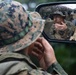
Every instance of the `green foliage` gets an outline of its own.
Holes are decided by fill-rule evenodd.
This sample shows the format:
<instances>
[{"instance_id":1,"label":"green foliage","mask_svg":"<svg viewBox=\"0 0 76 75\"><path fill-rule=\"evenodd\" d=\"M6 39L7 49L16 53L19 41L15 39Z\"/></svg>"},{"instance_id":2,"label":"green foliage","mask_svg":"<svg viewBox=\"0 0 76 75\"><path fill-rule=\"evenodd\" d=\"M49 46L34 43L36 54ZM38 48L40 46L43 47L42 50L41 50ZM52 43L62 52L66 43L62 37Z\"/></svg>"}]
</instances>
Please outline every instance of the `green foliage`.
<instances>
[{"instance_id":1,"label":"green foliage","mask_svg":"<svg viewBox=\"0 0 76 75\"><path fill-rule=\"evenodd\" d=\"M58 61L69 75L76 75L76 70L75 72L76 64L76 47L75 46L76 44L58 44L55 46L55 50L56 56Z\"/></svg>"}]
</instances>

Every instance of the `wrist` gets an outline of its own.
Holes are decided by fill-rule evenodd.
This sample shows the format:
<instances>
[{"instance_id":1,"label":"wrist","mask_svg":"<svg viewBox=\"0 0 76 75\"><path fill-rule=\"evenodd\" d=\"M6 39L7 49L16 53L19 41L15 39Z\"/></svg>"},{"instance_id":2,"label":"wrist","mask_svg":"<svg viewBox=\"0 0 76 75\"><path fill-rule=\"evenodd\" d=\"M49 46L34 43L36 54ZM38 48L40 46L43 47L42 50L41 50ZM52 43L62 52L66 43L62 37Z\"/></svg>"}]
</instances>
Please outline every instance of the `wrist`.
<instances>
[{"instance_id":1,"label":"wrist","mask_svg":"<svg viewBox=\"0 0 76 75\"><path fill-rule=\"evenodd\" d=\"M46 64L48 64L47 67L47 68L54 63L58 62L57 61L56 58L52 58L54 59L52 60L48 63Z\"/></svg>"},{"instance_id":2,"label":"wrist","mask_svg":"<svg viewBox=\"0 0 76 75\"><path fill-rule=\"evenodd\" d=\"M47 71L49 73L53 73L54 64L58 63L57 62L57 61L53 63L47 68L46 72Z\"/></svg>"}]
</instances>

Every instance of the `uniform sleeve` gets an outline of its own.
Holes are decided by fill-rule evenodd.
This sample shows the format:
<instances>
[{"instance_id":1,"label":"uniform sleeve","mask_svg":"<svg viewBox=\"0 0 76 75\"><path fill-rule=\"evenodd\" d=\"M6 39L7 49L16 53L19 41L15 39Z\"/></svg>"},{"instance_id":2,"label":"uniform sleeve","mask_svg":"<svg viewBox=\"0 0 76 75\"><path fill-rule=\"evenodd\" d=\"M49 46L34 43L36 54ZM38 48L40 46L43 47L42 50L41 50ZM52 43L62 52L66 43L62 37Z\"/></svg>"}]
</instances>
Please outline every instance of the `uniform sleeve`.
<instances>
[{"instance_id":1,"label":"uniform sleeve","mask_svg":"<svg viewBox=\"0 0 76 75\"><path fill-rule=\"evenodd\" d=\"M58 75L68 75L63 69L58 62L56 62L52 64L47 70L47 72L51 73L55 75L57 74Z\"/></svg>"},{"instance_id":2,"label":"uniform sleeve","mask_svg":"<svg viewBox=\"0 0 76 75\"><path fill-rule=\"evenodd\" d=\"M55 35L55 30L54 25L52 20L51 22L48 18L45 23L44 31L47 35L48 36L52 39L54 39L55 38L54 33Z\"/></svg>"},{"instance_id":3,"label":"uniform sleeve","mask_svg":"<svg viewBox=\"0 0 76 75\"><path fill-rule=\"evenodd\" d=\"M67 29L64 31L64 35L62 37L66 39L68 39L73 35L75 30L75 26L70 22L67 22L66 25L67 25Z\"/></svg>"},{"instance_id":4,"label":"uniform sleeve","mask_svg":"<svg viewBox=\"0 0 76 75\"><path fill-rule=\"evenodd\" d=\"M67 31L69 36L72 36L75 30L75 25L72 24L74 23L69 22L68 24L67 22L67 27L68 27L66 31Z\"/></svg>"}]
</instances>

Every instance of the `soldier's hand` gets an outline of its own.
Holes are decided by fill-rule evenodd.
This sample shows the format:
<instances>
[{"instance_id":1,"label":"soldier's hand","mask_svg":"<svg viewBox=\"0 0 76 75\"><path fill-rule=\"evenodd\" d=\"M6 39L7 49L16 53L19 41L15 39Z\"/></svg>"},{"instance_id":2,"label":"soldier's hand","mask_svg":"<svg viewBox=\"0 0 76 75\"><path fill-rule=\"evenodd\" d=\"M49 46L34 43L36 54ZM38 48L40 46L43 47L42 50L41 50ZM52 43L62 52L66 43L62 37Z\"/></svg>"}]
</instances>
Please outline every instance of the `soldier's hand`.
<instances>
[{"instance_id":1,"label":"soldier's hand","mask_svg":"<svg viewBox=\"0 0 76 75\"><path fill-rule=\"evenodd\" d=\"M63 30L67 29L67 25L65 23L61 22L61 24L56 23L55 26L56 30Z\"/></svg>"},{"instance_id":2,"label":"soldier's hand","mask_svg":"<svg viewBox=\"0 0 76 75\"><path fill-rule=\"evenodd\" d=\"M38 57L40 64L43 69L47 69L52 63L56 62L56 59L53 48L52 47L47 41L47 39L46 41L43 37L39 37L41 38L38 38L36 42L34 42L34 47L32 51L32 54L36 56L37 57Z\"/></svg>"}]
</instances>

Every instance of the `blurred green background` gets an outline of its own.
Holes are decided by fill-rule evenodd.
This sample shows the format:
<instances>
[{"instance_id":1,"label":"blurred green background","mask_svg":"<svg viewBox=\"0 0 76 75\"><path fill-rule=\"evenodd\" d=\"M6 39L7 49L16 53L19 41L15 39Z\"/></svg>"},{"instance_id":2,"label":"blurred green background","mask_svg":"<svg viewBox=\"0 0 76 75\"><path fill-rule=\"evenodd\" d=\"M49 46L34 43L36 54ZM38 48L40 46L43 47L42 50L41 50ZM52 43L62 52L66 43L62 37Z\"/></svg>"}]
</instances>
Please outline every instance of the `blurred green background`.
<instances>
[{"instance_id":1,"label":"blurred green background","mask_svg":"<svg viewBox=\"0 0 76 75\"><path fill-rule=\"evenodd\" d=\"M76 44L70 44L56 43L52 43L51 41L51 43L55 50L56 57L58 61L64 69L68 74L69 75L76 75ZM30 11L34 11L37 5L42 3L53 2L57 1L57 2L62 0L15 0L21 2L25 8L25 9ZM37 63L35 60L34 62L37 64ZM63 1L67 1L69 0L65 0ZM74 0L72 0L72 1L73 1Z\"/></svg>"}]
</instances>

